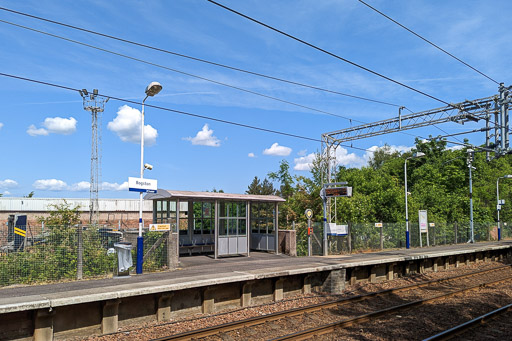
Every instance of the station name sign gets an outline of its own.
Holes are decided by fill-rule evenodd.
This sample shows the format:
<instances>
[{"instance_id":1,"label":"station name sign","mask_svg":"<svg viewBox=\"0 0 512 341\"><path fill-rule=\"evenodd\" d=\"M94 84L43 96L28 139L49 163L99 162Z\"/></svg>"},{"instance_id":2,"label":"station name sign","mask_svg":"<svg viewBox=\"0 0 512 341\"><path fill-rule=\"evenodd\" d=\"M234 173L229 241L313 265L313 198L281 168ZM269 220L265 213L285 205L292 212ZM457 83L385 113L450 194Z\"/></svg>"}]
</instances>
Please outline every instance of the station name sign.
<instances>
[{"instance_id":1,"label":"station name sign","mask_svg":"<svg viewBox=\"0 0 512 341\"><path fill-rule=\"evenodd\" d=\"M133 191L147 193L156 193L157 191L157 180L155 179L149 179L141 178L129 177L128 182L129 187L129 191Z\"/></svg>"}]
</instances>

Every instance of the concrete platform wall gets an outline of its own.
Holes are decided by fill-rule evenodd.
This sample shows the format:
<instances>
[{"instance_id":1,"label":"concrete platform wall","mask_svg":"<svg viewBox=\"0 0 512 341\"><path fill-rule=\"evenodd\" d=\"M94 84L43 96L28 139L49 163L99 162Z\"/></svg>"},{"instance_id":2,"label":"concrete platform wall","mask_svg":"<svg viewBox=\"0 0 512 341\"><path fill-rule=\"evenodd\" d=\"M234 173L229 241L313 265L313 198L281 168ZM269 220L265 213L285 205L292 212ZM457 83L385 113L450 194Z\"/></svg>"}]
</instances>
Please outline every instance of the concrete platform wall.
<instances>
[{"instance_id":1,"label":"concrete platform wall","mask_svg":"<svg viewBox=\"0 0 512 341\"><path fill-rule=\"evenodd\" d=\"M178 290L162 292L80 304L71 304L50 309L37 309L8 313L0 315L0 339L18 339L51 340L80 335L104 334L118 331L120 327L135 323L151 321L168 321L179 317L220 312L227 309L235 309L278 301L300 294L315 292L342 293L346 285L361 282L375 282L387 280L410 274L447 269L474 262L495 261L512 261L512 247L499 250L422 258L397 262L386 262L355 266L345 265L341 268L334 266L332 270L319 271L296 274L270 276L249 280L241 280Z\"/></svg>"}]
</instances>

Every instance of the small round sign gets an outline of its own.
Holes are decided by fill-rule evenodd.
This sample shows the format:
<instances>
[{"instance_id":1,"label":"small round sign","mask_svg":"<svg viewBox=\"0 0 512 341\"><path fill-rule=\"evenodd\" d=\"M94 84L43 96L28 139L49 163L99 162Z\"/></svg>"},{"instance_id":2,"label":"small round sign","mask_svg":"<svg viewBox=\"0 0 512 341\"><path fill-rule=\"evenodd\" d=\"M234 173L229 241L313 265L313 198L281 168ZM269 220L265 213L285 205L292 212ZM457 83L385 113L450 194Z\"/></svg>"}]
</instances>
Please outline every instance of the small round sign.
<instances>
[{"instance_id":1,"label":"small round sign","mask_svg":"<svg viewBox=\"0 0 512 341\"><path fill-rule=\"evenodd\" d=\"M306 209L305 214L307 219L311 219L313 216L313 211L310 209Z\"/></svg>"}]
</instances>

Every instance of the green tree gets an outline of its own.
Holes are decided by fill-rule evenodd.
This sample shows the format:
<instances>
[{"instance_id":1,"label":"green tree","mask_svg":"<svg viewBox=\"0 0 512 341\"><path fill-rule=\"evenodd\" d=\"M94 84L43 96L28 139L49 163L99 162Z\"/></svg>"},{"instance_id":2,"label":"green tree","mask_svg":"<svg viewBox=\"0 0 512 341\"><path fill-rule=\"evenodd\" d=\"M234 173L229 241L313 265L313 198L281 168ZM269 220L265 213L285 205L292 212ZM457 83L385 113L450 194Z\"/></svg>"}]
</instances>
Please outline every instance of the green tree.
<instances>
[{"instance_id":1,"label":"green tree","mask_svg":"<svg viewBox=\"0 0 512 341\"><path fill-rule=\"evenodd\" d=\"M284 199L288 199L293 193L294 189L294 183L293 178L290 174L289 170L290 168L289 164L286 160L282 160L280 164L278 172L272 172L268 173L268 177L270 180L279 182L280 185L279 189L279 193Z\"/></svg>"},{"instance_id":2,"label":"green tree","mask_svg":"<svg viewBox=\"0 0 512 341\"><path fill-rule=\"evenodd\" d=\"M69 227L80 223L80 214L79 210L80 206L76 206L74 207L65 200L64 199L62 204L54 204L47 206L50 210L48 217L39 217L39 222L44 222L46 226L56 226Z\"/></svg>"},{"instance_id":3,"label":"green tree","mask_svg":"<svg viewBox=\"0 0 512 341\"><path fill-rule=\"evenodd\" d=\"M266 178L261 182L258 178L259 177L255 176L252 182L248 187L246 191L247 194L264 195L275 195L276 191L271 182Z\"/></svg>"},{"instance_id":4,"label":"green tree","mask_svg":"<svg viewBox=\"0 0 512 341\"><path fill-rule=\"evenodd\" d=\"M384 146L375 150L370 158L368 162L369 167L370 167L375 170L376 170L382 167L385 163L389 161L397 158L400 156L400 152L395 150L394 152L389 145L385 144Z\"/></svg>"}]
</instances>

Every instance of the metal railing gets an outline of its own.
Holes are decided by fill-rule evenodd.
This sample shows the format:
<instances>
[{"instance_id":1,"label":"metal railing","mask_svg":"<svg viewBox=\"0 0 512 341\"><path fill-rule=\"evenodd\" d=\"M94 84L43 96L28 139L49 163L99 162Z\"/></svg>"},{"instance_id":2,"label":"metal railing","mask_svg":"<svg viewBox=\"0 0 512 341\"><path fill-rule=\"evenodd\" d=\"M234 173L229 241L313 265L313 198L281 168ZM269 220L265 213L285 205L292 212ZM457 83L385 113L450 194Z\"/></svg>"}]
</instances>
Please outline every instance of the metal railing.
<instances>
[{"instance_id":1,"label":"metal railing","mask_svg":"<svg viewBox=\"0 0 512 341\"><path fill-rule=\"evenodd\" d=\"M328 254L332 255L356 252L373 251L387 249L405 248L405 223L382 223L382 227L376 227L376 223L346 223L348 227L348 234L341 236L328 235ZM422 233L421 246L433 246L466 243L470 238L470 229L469 222L456 223L436 223L428 228L428 243L426 233ZM498 238L496 222L484 223L475 223L474 229L475 242L494 241ZM307 223L295 223L297 242L297 255L302 256L307 256ZM312 247L312 255L322 255L323 224L317 221L313 224ZM410 229L411 247L420 247L418 223L410 223ZM512 238L512 224L504 222L502 226L501 235L502 239Z\"/></svg>"},{"instance_id":2,"label":"metal railing","mask_svg":"<svg viewBox=\"0 0 512 341\"><path fill-rule=\"evenodd\" d=\"M110 229L79 225L81 226L19 226L10 233L5 229L0 230L0 286L19 284L44 283L59 281L66 281L87 278L107 277L117 275L118 263L118 257L114 244L118 242L131 242L131 234L126 231L114 231ZM145 254L144 271L148 272L168 269L167 241L160 232L145 232L144 237L145 244L144 248ZM136 260L135 242L133 240L132 259L134 265Z\"/></svg>"}]
</instances>

